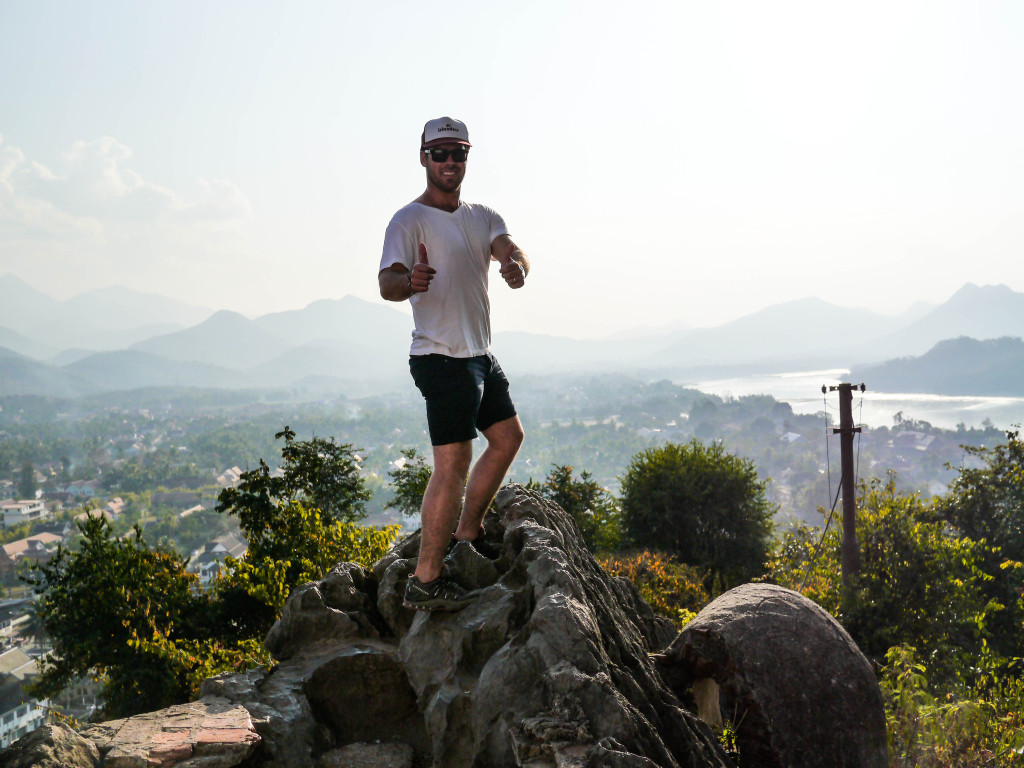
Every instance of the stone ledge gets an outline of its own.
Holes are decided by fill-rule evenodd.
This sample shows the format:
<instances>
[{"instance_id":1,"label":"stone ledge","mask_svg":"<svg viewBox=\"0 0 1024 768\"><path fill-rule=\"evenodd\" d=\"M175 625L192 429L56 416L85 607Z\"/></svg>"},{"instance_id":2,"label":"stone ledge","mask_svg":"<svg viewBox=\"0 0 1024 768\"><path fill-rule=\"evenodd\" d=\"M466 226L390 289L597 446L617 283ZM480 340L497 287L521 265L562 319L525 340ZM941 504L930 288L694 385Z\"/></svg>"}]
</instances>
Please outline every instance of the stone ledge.
<instances>
[{"instance_id":1,"label":"stone ledge","mask_svg":"<svg viewBox=\"0 0 1024 768\"><path fill-rule=\"evenodd\" d=\"M247 710L222 698L209 696L190 703L84 728L81 734L95 743L102 755L104 768L227 768L237 765L250 755L260 741Z\"/></svg>"}]
</instances>

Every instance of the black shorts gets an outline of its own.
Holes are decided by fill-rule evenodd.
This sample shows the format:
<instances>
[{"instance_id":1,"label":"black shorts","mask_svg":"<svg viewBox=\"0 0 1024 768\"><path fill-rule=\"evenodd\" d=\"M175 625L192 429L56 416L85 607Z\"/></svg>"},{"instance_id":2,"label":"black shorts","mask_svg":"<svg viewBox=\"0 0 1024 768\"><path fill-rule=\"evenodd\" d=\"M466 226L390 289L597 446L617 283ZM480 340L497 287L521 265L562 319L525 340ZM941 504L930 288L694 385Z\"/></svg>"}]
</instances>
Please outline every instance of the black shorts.
<instances>
[{"instance_id":1,"label":"black shorts","mask_svg":"<svg viewBox=\"0 0 1024 768\"><path fill-rule=\"evenodd\" d=\"M410 371L426 402L428 426L432 445L441 445L472 440L477 436L477 429L483 431L498 422L516 416L516 411L510 397L508 381L493 355L489 354L467 358L456 358L438 354L410 356Z\"/></svg>"}]
</instances>

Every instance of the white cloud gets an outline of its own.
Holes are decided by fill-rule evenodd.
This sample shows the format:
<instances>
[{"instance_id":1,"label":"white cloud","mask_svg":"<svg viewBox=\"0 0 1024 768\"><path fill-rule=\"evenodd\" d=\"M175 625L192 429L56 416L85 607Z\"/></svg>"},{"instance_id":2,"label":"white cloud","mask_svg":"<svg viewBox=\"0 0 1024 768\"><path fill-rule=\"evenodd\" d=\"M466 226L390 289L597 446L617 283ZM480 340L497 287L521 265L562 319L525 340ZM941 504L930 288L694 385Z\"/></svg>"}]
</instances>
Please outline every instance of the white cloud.
<instances>
[{"instance_id":1,"label":"white cloud","mask_svg":"<svg viewBox=\"0 0 1024 768\"><path fill-rule=\"evenodd\" d=\"M70 236L96 237L100 232L101 228L98 222L92 219L73 215L59 209L50 202L27 190L36 189L55 178L43 165L27 161L21 149L8 145L0 145L0 254L6 244L15 243L24 255L29 250L27 245L33 241L51 242L56 238Z\"/></svg>"},{"instance_id":2,"label":"white cloud","mask_svg":"<svg viewBox=\"0 0 1024 768\"><path fill-rule=\"evenodd\" d=\"M131 167L132 149L109 136L90 142L78 141L51 166L27 157L21 149L3 143L0 136L0 273L10 271L55 294L69 294L117 282L147 290L158 284L172 293L189 292L213 271L232 270L249 249L248 228L253 216L249 199L235 183L218 179L197 179L193 190L177 190L146 180Z\"/></svg>"},{"instance_id":3,"label":"white cloud","mask_svg":"<svg viewBox=\"0 0 1024 768\"><path fill-rule=\"evenodd\" d=\"M184 207L178 214L178 219L183 222L204 222L213 223L238 222L252 217L252 208L250 202L236 185L222 180L199 179L198 183L201 193L200 199L193 203Z\"/></svg>"},{"instance_id":4,"label":"white cloud","mask_svg":"<svg viewBox=\"0 0 1024 768\"><path fill-rule=\"evenodd\" d=\"M76 141L71 150L64 154L63 158L68 168L66 178L72 186L94 194L98 200L113 199L125 196L142 183L138 176L129 170L123 174L118 164L130 159L131 149L109 137L104 137L93 142Z\"/></svg>"}]
</instances>

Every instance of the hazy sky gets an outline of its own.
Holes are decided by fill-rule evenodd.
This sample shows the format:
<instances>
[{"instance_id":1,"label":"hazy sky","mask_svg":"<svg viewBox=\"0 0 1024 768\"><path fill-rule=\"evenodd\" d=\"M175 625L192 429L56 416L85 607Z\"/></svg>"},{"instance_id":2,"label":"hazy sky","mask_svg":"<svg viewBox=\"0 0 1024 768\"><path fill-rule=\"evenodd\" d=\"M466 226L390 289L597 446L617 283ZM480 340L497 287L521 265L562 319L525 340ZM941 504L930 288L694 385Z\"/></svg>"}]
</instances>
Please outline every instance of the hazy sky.
<instances>
[{"instance_id":1,"label":"hazy sky","mask_svg":"<svg viewBox=\"0 0 1024 768\"><path fill-rule=\"evenodd\" d=\"M964 283L1024 285L1024 2L763 2L386 2L108 2L0 0L0 267L59 299L113 283L254 316L349 294L378 302L376 275L384 228L395 210L419 194L425 182L416 152L423 122L446 113L466 121L474 144L462 197L496 207L535 266L525 289L514 292L492 281L495 331L515 329L580 336L675 322L711 326L787 300L816 295L834 303L896 313L916 301L942 302Z\"/></svg>"}]
</instances>

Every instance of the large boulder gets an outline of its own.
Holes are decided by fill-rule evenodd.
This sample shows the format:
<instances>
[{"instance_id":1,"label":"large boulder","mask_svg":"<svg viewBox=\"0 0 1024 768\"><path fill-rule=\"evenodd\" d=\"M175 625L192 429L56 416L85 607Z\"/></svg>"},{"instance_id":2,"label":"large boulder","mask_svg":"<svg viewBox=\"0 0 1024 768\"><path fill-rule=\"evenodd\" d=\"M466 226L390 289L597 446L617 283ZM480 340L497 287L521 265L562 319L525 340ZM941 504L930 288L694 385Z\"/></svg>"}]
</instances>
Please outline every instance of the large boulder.
<instances>
[{"instance_id":1,"label":"large boulder","mask_svg":"<svg viewBox=\"0 0 1024 768\"><path fill-rule=\"evenodd\" d=\"M872 667L842 626L820 607L793 590L767 584L747 584L727 592L704 608L662 654L655 657L672 689L684 700L695 701L702 717L709 721L732 721L742 764L767 768L886 768L888 761L885 721L881 694Z\"/></svg>"},{"instance_id":2,"label":"large boulder","mask_svg":"<svg viewBox=\"0 0 1024 768\"><path fill-rule=\"evenodd\" d=\"M503 544L503 556L491 562L463 543L452 552L455 576L478 596L470 605L455 613L418 613L402 607L403 590L416 562L418 534L403 540L371 570L343 563L322 581L297 589L266 642L279 663L270 672L211 679L202 689L246 706L263 741L256 757L266 764L311 768L343 754L346 761L363 752L348 745L377 743L408 746L415 766L536 766L659 766L663 768L726 767L730 762L705 724L685 709L661 677L649 655L672 637L671 625L655 618L629 581L609 577L589 553L575 524L561 508L516 485L502 489L484 527L488 541ZM288 702L290 717L275 717L269 691Z\"/></svg>"}]
</instances>

